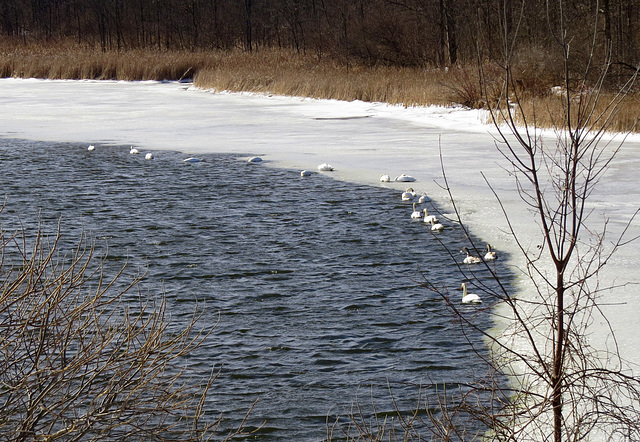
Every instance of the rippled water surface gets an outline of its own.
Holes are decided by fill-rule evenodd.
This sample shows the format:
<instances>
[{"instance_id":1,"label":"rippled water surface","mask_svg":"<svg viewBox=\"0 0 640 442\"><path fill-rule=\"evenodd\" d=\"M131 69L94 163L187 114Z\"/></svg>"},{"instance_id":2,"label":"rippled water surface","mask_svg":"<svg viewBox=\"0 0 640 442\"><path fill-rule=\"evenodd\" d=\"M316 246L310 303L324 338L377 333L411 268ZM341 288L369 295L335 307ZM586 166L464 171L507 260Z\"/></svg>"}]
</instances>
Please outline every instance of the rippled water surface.
<instances>
[{"instance_id":1,"label":"rippled water surface","mask_svg":"<svg viewBox=\"0 0 640 442\"><path fill-rule=\"evenodd\" d=\"M390 387L401 409L410 409L417 401L421 384L469 382L482 367L441 298L420 286L421 273L451 289L460 287L461 277L448 252L424 224L410 220L411 205L401 202L398 191L339 182L319 173L302 179L297 171L276 169L264 163L248 163L234 155L203 155L200 163L184 163L185 153L156 151L153 161L128 153L128 146L98 146L90 153L85 146L0 140L1 189L8 202L0 220L4 229L17 229L19 220L31 229L40 217L53 232L60 217L64 236L76 240L83 229L96 243L97 250L107 249L114 269L128 259L131 266L147 272L142 284L144 293L166 292L174 320L191 316L196 299L206 309L205 322L217 326L198 354L191 355L189 364L200 369L221 368L207 407L212 414L223 413L228 419L222 426L228 429L258 400L248 425L264 425L255 435L265 440L322 440L327 435L326 422L349 413L355 400L365 405L375 402L379 412L393 410L389 397ZM461 232L452 224L438 237L456 252L465 244ZM451 296L460 296L459 291L451 290Z\"/></svg>"}]
</instances>

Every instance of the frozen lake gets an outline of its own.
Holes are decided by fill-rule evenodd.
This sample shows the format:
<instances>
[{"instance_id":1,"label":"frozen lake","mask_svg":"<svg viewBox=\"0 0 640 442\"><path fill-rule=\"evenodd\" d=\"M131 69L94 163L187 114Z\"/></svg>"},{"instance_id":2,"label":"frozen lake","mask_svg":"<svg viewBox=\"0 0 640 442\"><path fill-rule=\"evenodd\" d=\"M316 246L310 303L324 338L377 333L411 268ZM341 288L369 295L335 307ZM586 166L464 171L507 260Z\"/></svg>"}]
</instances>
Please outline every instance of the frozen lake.
<instances>
[{"instance_id":1,"label":"frozen lake","mask_svg":"<svg viewBox=\"0 0 640 442\"><path fill-rule=\"evenodd\" d=\"M481 174L485 175L502 200L520 234L534 248L539 242L535 217L526 210L515 191L512 179L504 170L505 162L495 147L495 135L479 111L440 108L406 109L376 103L324 101L284 97L218 93L196 90L187 84L147 82L143 83L1 79L0 84L0 135L9 138L97 145L134 145L140 149L177 151L189 155L235 153L262 156L265 166L290 170L315 169L318 164L329 161L335 169L329 176L342 182L387 188L398 193L408 185L401 183L380 183L379 176L384 173L394 176L405 173L418 178L411 186L420 193L426 192L444 213L452 211L442 183L440 152L451 188L462 216L474 235L513 257L509 265L521 265L497 203ZM637 370L640 359L637 349L640 330L636 307L640 278L634 244L614 256L600 276L602 283L625 284L604 294L604 310L616 333L621 353ZM636 171L640 169L640 143L631 137L625 143L618 157L591 200L591 224L596 230L607 217L612 238L620 233L631 215L640 205ZM601 346L608 345L605 324L594 324L593 342ZM640 229L636 221L629 230L629 237L639 236ZM371 197L365 204L376 205L381 201Z\"/></svg>"}]
</instances>

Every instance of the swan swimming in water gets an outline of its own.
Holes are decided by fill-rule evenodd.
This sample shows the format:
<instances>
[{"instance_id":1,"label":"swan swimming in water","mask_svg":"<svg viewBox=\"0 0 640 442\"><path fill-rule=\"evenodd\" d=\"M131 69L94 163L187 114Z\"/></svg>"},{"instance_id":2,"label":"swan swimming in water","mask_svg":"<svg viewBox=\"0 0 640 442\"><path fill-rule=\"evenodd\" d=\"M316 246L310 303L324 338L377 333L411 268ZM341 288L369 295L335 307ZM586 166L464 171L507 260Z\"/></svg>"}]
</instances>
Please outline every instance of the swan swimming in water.
<instances>
[{"instance_id":1,"label":"swan swimming in water","mask_svg":"<svg viewBox=\"0 0 640 442\"><path fill-rule=\"evenodd\" d=\"M193 163L200 162L202 161L198 158L194 157L191 157L184 160L182 161L188 163Z\"/></svg>"},{"instance_id":2,"label":"swan swimming in water","mask_svg":"<svg viewBox=\"0 0 640 442\"><path fill-rule=\"evenodd\" d=\"M252 157L248 159L248 162L253 163L261 162L263 158L255 156L257 157Z\"/></svg>"},{"instance_id":3,"label":"swan swimming in water","mask_svg":"<svg viewBox=\"0 0 640 442\"><path fill-rule=\"evenodd\" d=\"M300 172L300 174L302 177L306 177L311 176L312 172L308 170L304 170Z\"/></svg>"},{"instance_id":4,"label":"swan swimming in water","mask_svg":"<svg viewBox=\"0 0 640 442\"><path fill-rule=\"evenodd\" d=\"M416 194L413 188L407 188L405 192L403 192L401 197L402 199L402 201L413 201L414 197L415 199Z\"/></svg>"},{"instance_id":5,"label":"swan swimming in water","mask_svg":"<svg viewBox=\"0 0 640 442\"><path fill-rule=\"evenodd\" d=\"M318 166L317 169L321 171L332 171L335 169L328 163L323 163Z\"/></svg>"},{"instance_id":6,"label":"swan swimming in water","mask_svg":"<svg viewBox=\"0 0 640 442\"><path fill-rule=\"evenodd\" d=\"M485 261L489 261L494 260L497 258L496 252L492 251L491 246L491 245L487 243L486 247L487 249L487 251L484 257Z\"/></svg>"},{"instance_id":7,"label":"swan swimming in water","mask_svg":"<svg viewBox=\"0 0 640 442\"><path fill-rule=\"evenodd\" d=\"M390 182L391 180L390 176L386 174L382 174L384 175L381 175L380 180L382 182Z\"/></svg>"},{"instance_id":8,"label":"swan swimming in water","mask_svg":"<svg viewBox=\"0 0 640 442\"><path fill-rule=\"evenodd\" d=\"M471 255L467 248L468 247L462 247L464 248L460 251L467 254L463 261L464 264L474 264L481 263L482 259L479 257Z\"/></svg>"},{"instance_id":9,"label":"swan swimming in water","mask_svg":"<svg viewBox=\"0 0 640 442\"><path fill-rule=\"evenodd\" d=\"M139 154L139 150L138 149L131 146L130 148L130 152L128 153L133 154Z\"/></svg>"},{"instance_id":10,"label":"swan swimming in water","mask_svg":"<svg viewBox=\"0 0 640 442\"><path fill-rule=\"evenodd\" d=\"M429 215L427 208L424 208L423 211L424 217L423 221L426 223L430 223L433 221L434 223L438 223L439 221L435 215Z\"/></svg>"},{"instance_id":11,"label":"swan swimming in water","mask_svg":"<svg viewBox=\"0 0 640 442\"><path fill-rule=\"evenodd\" d=\"M411 215L411 218L414 219L418 219L422 218L422 212L418 210L417 209L417 203L414 202L413 205L413 211Z\"/></svg>"},{"instance_id":12,"label":"swan swimming in water","mask_svg":"<svg viewBox=\"0 0 640 442\"><path fill-rule=\"evenodd\" d=\"M462 283L460 289L462 289L463 290L462 303L467 304L471 303L476 304L482 303L482 301L480 297L476 294L468 294L467 292L466 283Z\"/></svg>"},{"instance_id":13,"label":"swan swimming in water","mask_svg":"<svg viewBox=\"0 0 640 442\"><path fill-rule=\"evenodd\" d=\"M427 194L425 193L422 195L421 195L418 201L420 203L421 203L425 202L428 198Z\"/></svg>"},{"instance_id":14,"label":"swan swimming in water","mask_svg":"<svg viewBox=\"0 0 640 442\"><path fill-rule=\"evenodd\" d=\"M145 156L146 161L147 160L150 160L154 158L153 154L151 153L147 153Z\"/></svg>"},{"instance_id":15,"label":"swan swimming in water","mask_svg":"<svg viewBox=\"0 0 640 442\"><path fill-rule=\"evenodd\" d=\"M444 227L441 223L437 223L432 220L430 222L432 231L441 231L445 228Z\"/></svg>"},{"instance_id":16,"label":"swan swimming in water","mask_svg":"<svg viewBox=\"0 0 640 442\"><path fill-rule=\"evenodd\" d=\"M87 149L89 151L93 151L95 148L95 146L93 145L89 145Z\"/></svg>"},{"instance_id":17,"label":"swan swimming in water","mask_svg":"<svg viewBox=\"0 0 640 442\"><path fill-rule=\"evenodd\" d=\"M403 174L400 175L396 177L394 181L399 182L415 182L416 180L414 177L407 175L403 173Z\"/></svg>"}]
</instances>

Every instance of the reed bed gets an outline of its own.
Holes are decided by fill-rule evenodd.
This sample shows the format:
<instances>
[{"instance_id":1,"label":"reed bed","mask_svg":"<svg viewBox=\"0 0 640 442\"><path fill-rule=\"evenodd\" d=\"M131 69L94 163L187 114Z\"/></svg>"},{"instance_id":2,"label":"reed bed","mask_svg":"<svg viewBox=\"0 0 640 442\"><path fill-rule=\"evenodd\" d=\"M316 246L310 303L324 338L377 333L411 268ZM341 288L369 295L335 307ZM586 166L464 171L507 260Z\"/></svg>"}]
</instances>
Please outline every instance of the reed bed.
<instances>
[{"instance_id":1,"label":"reed bed","mask_svg":"<svg viewBox=\"0 0 640 442\"><path fill-rule=\"evenodd\" d=\"M460 105L471 107L482 107L484 103L476 66L470 65L448 69L380 66L372 67L304 54L288 49L261 48L251 53L242 50L222 51L163 51L151 49L138 49L104 52L94 48L68 43L23 45L18 42L0 40L0 77L30 77L52 79L86 79L138 81L143 80L156 80L163 81L191 79L197 87L220 91L235 91L351 101L356 100L388 103L407 107L437 105L445 106ZM561 98L549 93L552 83L545 85L536 84L536 93L524 93L521 103L528 122L543 127L560 127L565 113ZM618 107L616 116L609 129L613 131L637 131L637 121L640 114L640 94L634 92ZM517 115L521 122L523 115Z\"/></svg>"},{"instance_id":2,"label":"reed bed","mask_svg":"<svg viewBox=\"0 0 640 442\"><path fill-rule=\"evenodd\" d=\"M242 91L266 93L281 95L342 100L357 100L398 104L406 106L449 105L453 103L445 83L447 75L443 70L424 68L380 67L368 67L360 65L349 65L328 59L319 60L312 56L298 54L292 51L268 49L249 54L245 53L230 53L216 65L199 70L194 79L194 83L199 87L220 90Z\"/></svg>"},{"instance_id":3,"label":"reed bed","mask_svg":"<svg viewBox=\"0 0 640 442\"><path fill-rule=\"evenodd\" d=\"M600 93L597 98L593 95L575 95L571 101L571 122L574 127L589 127L596 131L603 128L607 132L639 132L638 121L640 117L640 96L636 93L630 94L621 102L619 97L612 93ZM562 128L566 127L567 103L566 98L550 95L529 97L521 102L522 111L515 114L517 122L530 124L543 128Z\"/></svg>"}]
</instances>

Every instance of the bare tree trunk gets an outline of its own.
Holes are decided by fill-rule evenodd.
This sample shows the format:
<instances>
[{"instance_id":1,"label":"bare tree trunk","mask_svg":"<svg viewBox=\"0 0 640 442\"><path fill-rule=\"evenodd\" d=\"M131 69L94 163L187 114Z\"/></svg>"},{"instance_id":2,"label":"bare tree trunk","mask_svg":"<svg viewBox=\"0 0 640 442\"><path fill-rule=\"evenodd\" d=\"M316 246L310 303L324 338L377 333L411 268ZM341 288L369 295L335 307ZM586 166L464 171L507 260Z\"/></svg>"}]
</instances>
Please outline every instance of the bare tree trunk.
<instances>
[{"instance_id":1,"label":"bare tree trunk","mask_svg":"<svg viewBox=\"0 0 640 442\"><path fill-rule=\"evenodd\" d=\"M252 29L253 25L252 20L252 0L245 0L245 45L247 51L252 52L253 50L253 38Z\"/></svg>"}]
</instances>

